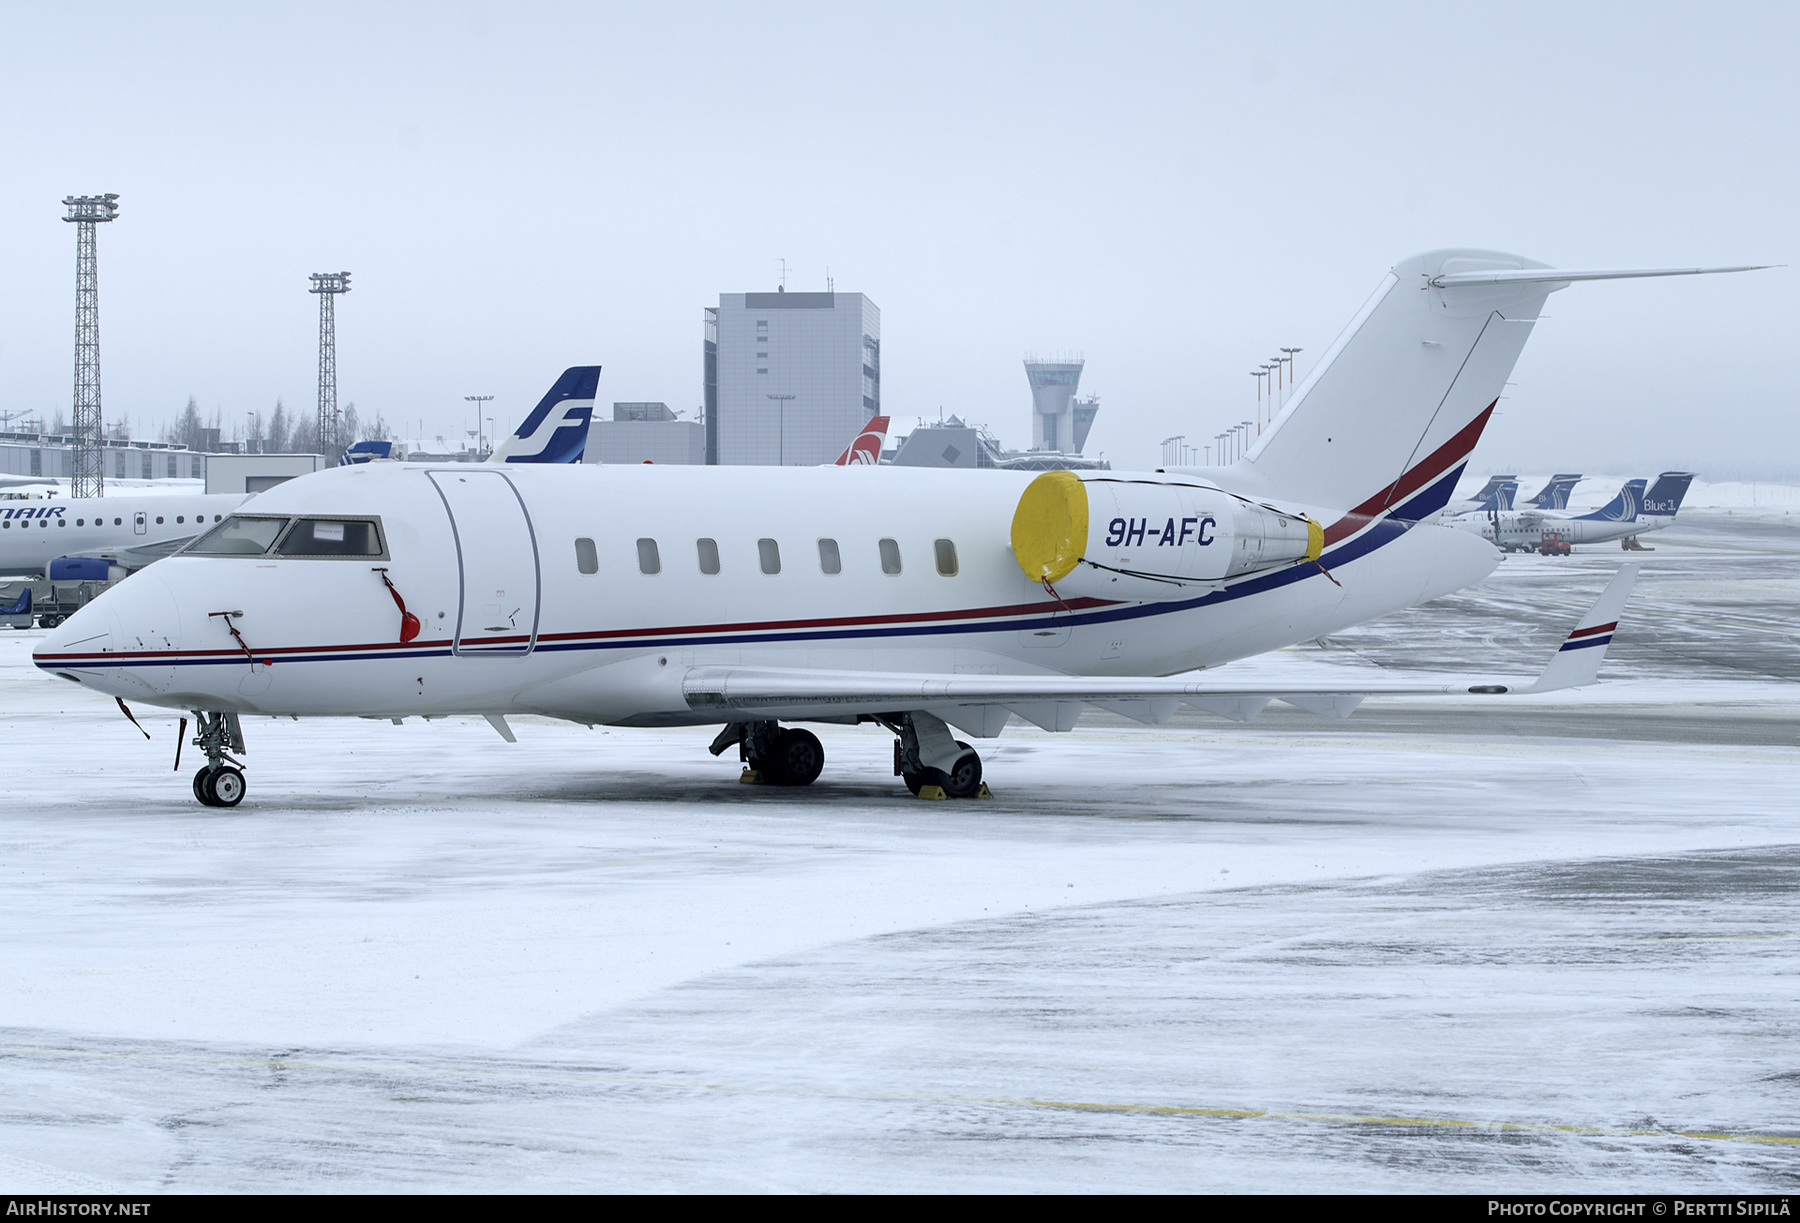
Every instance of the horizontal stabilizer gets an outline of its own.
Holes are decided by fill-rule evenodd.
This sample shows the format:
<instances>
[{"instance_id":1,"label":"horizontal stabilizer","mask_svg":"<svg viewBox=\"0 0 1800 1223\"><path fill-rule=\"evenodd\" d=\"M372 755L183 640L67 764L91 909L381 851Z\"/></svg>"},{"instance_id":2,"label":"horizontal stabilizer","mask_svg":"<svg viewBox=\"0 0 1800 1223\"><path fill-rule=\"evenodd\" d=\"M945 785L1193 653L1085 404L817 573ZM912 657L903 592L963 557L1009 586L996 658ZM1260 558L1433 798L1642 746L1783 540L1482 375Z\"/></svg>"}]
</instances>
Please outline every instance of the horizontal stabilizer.
<instances>
[{"instance_id":1,"label":"horizontal stabilizer","mask_svg":"<svg viewBox=\"0 0 1800 1223\"><path fill-rule=\"evenodd\" d=\"M1442 288L1520 284L1567 283L1582 281L1651 278L1740 272L1766 269L1783 265L1743 265L1737 266L1629 269L1567 269L1549 268L1503 269L1445 273L1431 278L1429 282L1433 287Z\"/></svg>"}]
</instances>

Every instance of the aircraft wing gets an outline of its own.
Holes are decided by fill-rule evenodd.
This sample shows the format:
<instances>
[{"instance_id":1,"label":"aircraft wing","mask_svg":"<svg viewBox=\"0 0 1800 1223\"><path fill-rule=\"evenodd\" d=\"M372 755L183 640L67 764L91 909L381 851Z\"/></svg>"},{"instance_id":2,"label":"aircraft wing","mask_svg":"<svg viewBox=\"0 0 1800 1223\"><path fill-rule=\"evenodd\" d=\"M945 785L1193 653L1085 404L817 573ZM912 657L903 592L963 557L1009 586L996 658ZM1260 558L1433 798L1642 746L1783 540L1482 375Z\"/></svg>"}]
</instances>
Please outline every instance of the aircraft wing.
<instances>
[{"instance_id":1,"label":"aircraft wing","mask_svg":"<svg viewBox=\"0 0 1800 1223\"><path fill-rule=\"evenodd\" d=\"M1391 680L1359 676L1336 682L1296 686L1183 677L1164 678L851 672L747 667L696 667L683 678L683 696L692 710L771 719L829 718L923 709L978 736L997 735L1009 711L1050 730L1071 730L1084 704L1096 704L1142 721L1161 723L1183 703L1236 720L1249 721L1274 699L1312 712L1346 718L1366 696L1502 695L1545 692L1593 684L1638 571L1636 562L1622 567L1536 679Z\"/></svg>"},{"instance_id":2,"label":"aircraft wing","mask_svg":"<svg viewBox=\"0 0 1800 1223\"><path fill-rule=\"evenodd\" d=\"M140 569L155 561L172 554L188 544L195 537L191 535L186 537L171 539L125 548L108 548L72 551L62 554L68 557L80 559L102 559L114 562L130 570Z\"/></svg>"}]
</instances>

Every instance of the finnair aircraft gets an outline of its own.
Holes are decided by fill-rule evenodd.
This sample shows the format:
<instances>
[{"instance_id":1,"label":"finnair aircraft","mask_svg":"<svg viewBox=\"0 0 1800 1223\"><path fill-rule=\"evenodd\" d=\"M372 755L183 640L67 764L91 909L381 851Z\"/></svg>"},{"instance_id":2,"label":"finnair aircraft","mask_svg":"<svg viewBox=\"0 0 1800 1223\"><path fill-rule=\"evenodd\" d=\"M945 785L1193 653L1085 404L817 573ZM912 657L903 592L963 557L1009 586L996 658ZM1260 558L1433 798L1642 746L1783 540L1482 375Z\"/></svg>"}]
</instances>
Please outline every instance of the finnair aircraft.
<instances>
[{"instance_id":1,"label":"finnair aircraft","mask_svg":"<svg viewBox=\"0 0 1800 1223\"><path fill-rule=\"evenodd\" d=\"M126 493L99 498L12 501L0 503L0 575L45 577L52 562L62 557L103 558L131 571L173 553L205 529L221 522L247 499L245 494L150 495Z\"/></svg>"},{"instance_id":2,"label":"finnair aircraft","mask_svg":"<svg viewBox=\"0 0 1800 1223\"><path fill-rule=\"evenodd\" d=\"M949 728L990 739L1013 712L1047 729L1069 731L1086 702L1159 723L1183 703L1241 720L1275 699L1341 717L1368 694L1542 691L1593 682L1636 570L1626 565L1535 681L1367 682L1288 687L1182 674L1321 636L1472 584L1493 570L1498 554L1473 535L1436 525L1548 295L1574 281L1740 269L1566 270L1484 250L1439 250L1396 264L1247 455L1228 467L1122 473L579 465L541 462L528 444L493 465L374 463L314 473L269 490L177 555L120 583L44 638L33 657L46 672L120 698L192 712L205 762L192 785L202 803L231 806L244 796L242 715L485 717L505 739L512 713L622 726L722 725L713 753L735 746L751 771L770 784L808 785L824 765L818 737L793 722L863 723L895 735L895 770L916 794L970 798L982 792L981 757Z\"/></svg>"},{"instance_id":3,"label":"finnair aircraft","mask_svg":"<svg viewBox=\"0 0 1800 1223\"><path fill-rule=\"evenodd\" d=\"M0 502L0 576L58 577L49 568L57 559L103 559L131 572L172 554L246 503L249 494L146 495L125 493L99 498ZM538 408L507 441L497 455L528 452L542 462L581 462L599 374L599 366L566 372ZM347 463L367 462L389 444L356 444L346 451ZM551 421L545 403L562 405L556 419Z\"/></svg>"},{"instance_id":4,"label":"finnair aircraft","mask_svg":"<svg viewBox=\"0 0 1800 1223\"><path fill-rule=\"evenodd\" d=\"M1451 525L1479 535L1506 551L1535 551L1546 532L1553 531L1573 545L1606 542L1623 539L1670 526L1695 473L1665 471L1647 493L1644 479L1627 480L1616 496L1603 507L1584 514L1539 510L1520 510L1465 514L1451 520Z\"/></svg>"}]
</instances>

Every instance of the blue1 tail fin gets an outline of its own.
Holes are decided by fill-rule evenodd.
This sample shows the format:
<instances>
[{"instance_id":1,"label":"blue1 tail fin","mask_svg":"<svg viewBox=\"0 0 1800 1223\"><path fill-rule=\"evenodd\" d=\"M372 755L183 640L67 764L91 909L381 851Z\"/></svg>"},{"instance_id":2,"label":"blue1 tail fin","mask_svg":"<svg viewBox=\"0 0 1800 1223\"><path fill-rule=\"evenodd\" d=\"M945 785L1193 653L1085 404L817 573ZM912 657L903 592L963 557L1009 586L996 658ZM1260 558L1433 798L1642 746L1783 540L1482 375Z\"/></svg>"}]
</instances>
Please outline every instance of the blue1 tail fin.
<instances>
[{"instance_id":1,"label":"blue1 tail fin","mask_svg":"<svg viewBox=\"0 0 1800 1223\"><path fill-rule=\"evenodd\" d=\"M1526 503L1532 508L1560 510L1566 509L1571 491L1581 478L1581 473L1565 473L1553 475L1539 494Z\"/></svg>"},{"instance_id":2,"label":"blue1 tail fin","mask_svg":"<svg viewBox=\"0 0 1800 1223\"><path fill-rule=\"evenodd\" d=\"M1626 481L1615 498L1600 509L1579 517L1586 519L1613 522L1629 522L1638 516L1642 502L1646 482L1643 478Z\"/></svg>"},{"instance_id":3,"label":"blue1 tail fin","mask_svg":"<svg viewBox=\"0 0 1800 1223\"><path fill-rule=\"evenodd\" d=\"M1674 517L1696 473L1688 472L1665 472L1660 474L1656 481L1644 495L1642 510L1643 514L1660 517Z\"/></svg>"},{"instance_id":4,"label":"blue1 tail fin","mask_svg":"<svg viewBox=\"0 0 1800 1223\"><path fill-rule=\"evenodd\" d=\"M516 432L490 457L490 462L523 463L579 463L583 460L601 366L567 368Z\"/></svg>"}]
</instances>

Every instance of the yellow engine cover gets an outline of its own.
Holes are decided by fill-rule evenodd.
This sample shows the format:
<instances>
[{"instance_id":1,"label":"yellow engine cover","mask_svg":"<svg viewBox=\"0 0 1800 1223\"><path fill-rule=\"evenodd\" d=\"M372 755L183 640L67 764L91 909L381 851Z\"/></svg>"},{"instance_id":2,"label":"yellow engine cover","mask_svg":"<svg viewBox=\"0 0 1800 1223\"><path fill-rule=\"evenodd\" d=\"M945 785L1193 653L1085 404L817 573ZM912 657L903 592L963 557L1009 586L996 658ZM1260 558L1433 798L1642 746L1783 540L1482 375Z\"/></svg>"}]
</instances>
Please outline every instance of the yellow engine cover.
<instances>
[{"instance_id":1,"label":"yellow engine cover","mask_svg":"<svg viewBox=\"0 0 1800 1223\"><path fill-rule=\"evenodd\" d=\"M1082 481L1072 471L1047 471L1034 478L1021 497L1011 526L1011 540L1015 557L1026 577L1033 582L1057 582L1074 570L1087 545L1089 525L1088 493Z\"/></svg>"}]
</instances>

